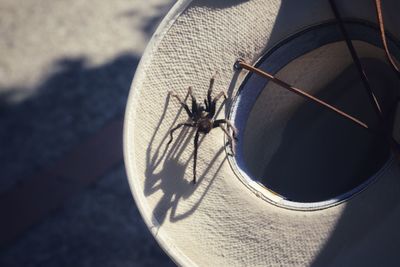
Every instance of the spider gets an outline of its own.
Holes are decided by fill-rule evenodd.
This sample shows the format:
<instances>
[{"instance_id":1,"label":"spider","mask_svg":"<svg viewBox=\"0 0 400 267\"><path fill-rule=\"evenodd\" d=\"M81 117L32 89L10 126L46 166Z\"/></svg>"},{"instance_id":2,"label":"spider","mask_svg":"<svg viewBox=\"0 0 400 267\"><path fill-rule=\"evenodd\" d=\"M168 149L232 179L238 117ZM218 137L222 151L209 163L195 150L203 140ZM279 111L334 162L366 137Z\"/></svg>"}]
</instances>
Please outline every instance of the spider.
<instances>
[{"instance_id":1,"label":"spider","mask_svg":"<svg viewBox=\"0 0 400 267\"><path fill-rule=\"evenodd\" d=\"M216 75L214 75L210 81L207 97L204 101L204 106L202 103L198 103L192 92L192 87L188 87L188 94L192 100L192 106L191 110L185 102L180 99L178 95L170 91L169 95L177 99L184 109L189 117L187 122L177 124L177 125L169 131L170 139L167 146L173 141L173 132L182 127L189 127L196 128L196 131L194 139L193 178L193 184L196 184L196 175L197 155L199 144L199 138L200 134L206 135L213 129L218 127L221 128L228 138L231 151L230 155L235 155L235 140L237 140L237 131L233 124L228 119L216 119L214 118L216 111L216 103L222 96L226 100L228 95L222 90L213 100L211 96ZM228 126L225 129L224 125Z\"/></svg>"}]
</instances>

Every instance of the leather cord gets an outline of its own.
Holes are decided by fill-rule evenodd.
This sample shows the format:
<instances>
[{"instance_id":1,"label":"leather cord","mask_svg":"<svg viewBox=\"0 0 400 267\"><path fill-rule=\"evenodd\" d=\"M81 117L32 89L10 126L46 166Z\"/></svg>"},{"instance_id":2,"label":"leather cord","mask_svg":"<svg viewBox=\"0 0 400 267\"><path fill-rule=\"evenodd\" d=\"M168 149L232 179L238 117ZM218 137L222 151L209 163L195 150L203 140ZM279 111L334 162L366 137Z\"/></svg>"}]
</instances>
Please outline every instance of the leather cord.
<instances>
[{"instance_id":1,"label":"leather cord","mask_svg":"<svg viewBox=\"0 0 400 267\"><path fill-rule=\"evenodd\" d=\"M400 71L399 67L391 55L387 42L386 34L385 31L385 27L383 17L382 9L381 0L375 0L376 11L377 15L378 24L379 24L381 38L382 42L385 52L387 58L394 71L396 72L400 79Z\"/></svg>"}]
</instances>

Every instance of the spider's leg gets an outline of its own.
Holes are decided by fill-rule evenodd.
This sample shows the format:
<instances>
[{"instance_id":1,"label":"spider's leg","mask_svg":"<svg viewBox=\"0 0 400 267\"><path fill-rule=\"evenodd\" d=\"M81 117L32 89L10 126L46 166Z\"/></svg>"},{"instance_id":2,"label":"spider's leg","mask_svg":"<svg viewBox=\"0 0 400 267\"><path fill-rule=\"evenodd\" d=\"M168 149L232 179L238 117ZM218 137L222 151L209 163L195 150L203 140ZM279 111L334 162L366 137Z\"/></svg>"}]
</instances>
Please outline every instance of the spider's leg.
<instances>
[{"instance_id":1,"label":"spider's leg","mask_svg":"<svg viewBox=\"0 0 400 267\"><path fill-rule=\"evenodd\" d=\"M223 96L226 100L227 98L226 92L222 91L211 101L208 112L208 118L212 119L215 115L216 109L216 104L219 99Z\"/></svg>"},{"instance_id":2,"label":"spider's leg","mask_svg":"<svg viewBox=\"0 0 400 267\"><path fill-rule=\"evenodd\" d=\"M193 170L193 183L196 184L196 172L197 158L198 150L199 142L198 144L199 138L199 134L201 133L197 130L195 135L194 142L194 147Z\"/></svg>"},{"instance_id":3,"label":"spider's leg","mask_svg":"<svg viewBox=\"0 0 400 267\"><path fill-rule=\"evenodd\" d=\"M235 155L236 149L237 131L237 130L232 123L228 120L224 119L222 119L214 121L213 126L213 128L220 127L228 137L232 152L232 155ZM221 125L223 124L227 124L228 128L228 129L227 129ZM232 131L231 133L227 130L230 128Z\"/></svg>"},{"instance_id":4,"label":"spider's leg","mask_svg":"<svg viewBox=\"0 0 400 267\"><path fill-rule=\"evenodd\" d=\"M205 109L206 112L209 112L209 107L207 99L204 99Z\"/></svg>"},{"instance_id":5,"label":"spider's leg","mask_svg":"<svg viewBox=\"0 0 400 267\"><path fill-rule=\"evenodd\" d=\"M189 117L192 118L193 116L193 115L189 108L187 104L181 100L179 96L171 91L169 92L170 96L171 96L177 99L182 106L185 110Z\"/></svg>"},{"instance_id":6,"label":"spider's leg","mask_svg":"<svg viewBox=\"0 0 400 267\"><path fill-rule=\"evenodd\" d=\"M190 85L188 88L188 94L192 99L196 99L195 98L193 94L193 89Z\"/></svg>"},{"instance_id":7,"label":"spider's leg","mask_svg":"<svg viewBox=\"0 0 400 267\"><path fill-rule=\"evenodd\" d=\"M188 94L191 96L192 100L192 118L193 118L197 117L199 112L198 111L198 106L197 101L195 97L192 92L192 87L189 87L188 90Z\"/></svg>"},{"instance_id":8,"label":"spider's leg","mask_svg":"<svg viewBox=\"0 0 400 267\"><path fill-rule=\"evenodd\" d=\"M236 151L236 145L235 140L232 135L232 133L228 132L228 131L222 124L218 126L220 127L218 128L221 128L227 136L228 137L228 141L231 147L231 152L232 150L231 156L234 156Z\"/></svg>"},{"instance_id":9,"label":"spider's leg","mask_svg":"<svg viewBox=\"0 0 400 267\"><path fill-rule=\"evenodd\" d=\"M183 126L189 127L193 127L195 126L191 123L180 123L178 124L173 128L169 131L170 136L170 140L168 141L167 146L170 145L170 144L173 140L173 135L174 131L175 131Z\"/></svg>"},{"instance_id":10,"label":"spider's leg","mask_svg":"<svg viewBox=\"0 0 400 267\"><path fill-rule=\"evenodd\" d=\"M211 102L211 105L209 107L207 116L210 120L211 119L215 116L216 110L216 104L215 102Z\"/></svg>"},{"instance_id":11,"label":"spider's leg","mask_svg":"<svg viewBox=\"0 0 400 267\"><path fill-rule=\"evenodd\" d=\"M225 91L221 91L214 99L213 102L215 102L215 103L223 96L226 101L227 97L227 93L226 95Z\"/></svg>"},{"instance_id":12,"label":"spider's leg","mask_svg":"<svg viewBox=\"0 0 400 267\"><path fill-rule=\"evenodd\" d=\"M211 104L212 100L212 97L211 97L214 84L215 80L215 76L216 77L218 73L216 72L212 77L210 80L209 88L207 92L207 105L206 103L207 110L209 113L209 108Z\"/></svg>"},{"instance_id":13,"label":"spider's leg","mask_svg":"<svg viewBox=\"0 0 400 267\"><path fill-rule=\"evenodd\" d=\"M217 127L221 124L225 123L232 131L232 135L235 140L237 140L237 132L238 132L236 128L232 123L232 122L226 119L219 119L214 121L213 128Z\"/></svg>"}]
</instances>

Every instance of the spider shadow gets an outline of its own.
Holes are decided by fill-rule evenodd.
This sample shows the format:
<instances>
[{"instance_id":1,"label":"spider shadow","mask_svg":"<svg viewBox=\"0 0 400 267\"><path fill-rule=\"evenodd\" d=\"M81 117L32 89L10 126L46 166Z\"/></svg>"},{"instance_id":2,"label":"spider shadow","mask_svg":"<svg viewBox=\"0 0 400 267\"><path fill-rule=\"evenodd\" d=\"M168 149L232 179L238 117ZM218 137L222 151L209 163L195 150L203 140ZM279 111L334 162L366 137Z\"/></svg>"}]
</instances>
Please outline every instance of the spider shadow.
<instances>
[{"instance_id":1,"label":"spider shadow","mask_svg":"<svg viewBox=\"0 0 400 267\"><path fill-rule=\"evenodd\" d=\"M228 118L232 106L235 100L234 101L234 97L237 97L233 95L234 91L234 90L237 86L237 84L240 72L235 70L230 83L227 90L227 94L229 101L225 101L225 117ZM221 106L222 108L222 105Z\"/></svg>"},{"instance_id":2,"label":"spider shadow","mask_svg":"<svg viewBox=\"0 0 400 267\"><path fill-rule=\"evenodd\" d=\"M225 148L220 148L210 161L210 163L200 176L198 175L197 183L193 185L191 175L189 179L185 178L186 169L190 166L194 156L193 151L185 161L181 160L184 152L188 149L192 149L195 130L194 128L184 128L175 134L174 141L169 145L166 143L169 138L169 132L178 121L183 110L182 106L175 115L169 128L165 132L160 139L156 137L160 133L159 129L165 118L172 97L168 96L165 102L162 114L153 135L150 140L146 154L146 159L147 165L145 173L146 178L144 188L144 192L145 196L150 196L161 190L163 194L161 198L156 205L153 212L153 219L161 225L167 217L168 211L171 211L169 219L172 223L183 219L192 214L197 209L207 193L213 182L216 175L226 159L221 162L219 166L215 168L215 172L200 197L195 201L184 212L178 213L178 207L180 200L188 199L201 184L205 177L213 167L215 161L221 154ZM205 137L203 134L199 141L199 153L201 153L201 145ZM220 105L216 113L217 115L222 111L223 105ZM184 101L187 101L189 95L187 94Z\"/></svg>"},{"instance_id":3,"label":"spider shadow","mask_svg":"<svg viewBox=\"0 0 400 267\"><path fill-rule=\"evenodd\" d=\"M157 182L153 188L155 191L160 190L164 193L155 207L153 213L153 222L154 220L161 224L164 222L167 217L168 212L170 212L169 217L170 222L176 222L185 218L193 214L200 205L213 183L216 176L223 164L223 160L216 169L215 173L207 183L206 187L200 196L195 200L189 204L182 205L180 210L179 205L180 201L190 198L195 191L196 191L212 168L216 159L220 156L224 149L222 147L210 161L210 163L198 178L198 182L194 185L191 180L185 179L185 171L191 161L192 161L193 153L187 161L183 163L179 161L179 157L174 156L168 157L163 161L163 166L159 172L151 174L152 176ZM185 139L189 139L192 140L191 135L186 135ZM181 146L180 150L184 150L186 146Z\"/></svg>"}]
</instances>

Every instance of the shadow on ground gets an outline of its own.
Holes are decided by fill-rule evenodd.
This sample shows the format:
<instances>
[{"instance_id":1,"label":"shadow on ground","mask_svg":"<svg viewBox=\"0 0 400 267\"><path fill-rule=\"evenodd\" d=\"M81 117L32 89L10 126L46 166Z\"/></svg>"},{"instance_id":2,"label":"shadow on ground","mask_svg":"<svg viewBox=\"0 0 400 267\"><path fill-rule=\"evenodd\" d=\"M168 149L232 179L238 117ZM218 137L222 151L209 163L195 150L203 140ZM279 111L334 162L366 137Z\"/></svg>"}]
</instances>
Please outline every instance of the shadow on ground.
<instances>
[{"instance_id":1,"label":"shadow on ground","mask_svg":"<svg viewBox=\"0 0 400 267\"><path fill-rule=\"evenodd\" d=\"M9 88L1 90L7 93L0 95L0 148L0 161L2 165L2 177L0 181L0 192L4 192L26 177L45 168L53 163L72 147L98 130L109 120L118 116L123 116L126 101L132 77L139 60L137 56L124 54L103 65L90 67L84 58L71 58L59 60L52 67L52 75L36 88ZM13 102L16 93L30 91L32 96L20 102Z\"/></svg>"},{"instance_id":2,"label":"shadow on ground","mask_svg":"<svg viewBox=\"0 0 400 267\"><path fill-rule=\"evenodd\" d=\"M2 172L0 180L0 194L16 189L32 176L46 170L73 148L78 146L97 132L111 120L123 117L128 94L133 76L141 55L121 52L113 59L103 64L93 65L90 58L82 56L60 58L47 69L40 70L44 77L40 83L32 87L25 86L0 88L0 160ZM60 209L46 217L19 238L0 251L0 266L174 266L172 262L161 250L144 224L135 206L128 186L122 162L120 166L101 177L93 186L70 198ZM136 13L119 14L123 16L144 16L139 25L132 25L149 38L172 3L167 3L156 7L152 16Z\"/></svg>"},{"instance_id":3,"label":"shadow on ground","mask_svg":"<svg viewBox=\"0 0 400 267\"><path fill-rule=\"evenodd\" d=\"M91 67L85 58L62 59L55 63L52 69L52 75L36 88L7 88L0 98L1 103L0 118L0 159L2 170L1 188L3 192L24 182L26 175L37 172L49 166L71 148L94 133L112 119L123 116L127 97L134 71L140 58L131 54L124 54L103 65ZM70 266L87 261L94 264L119 262L123 265L129 265L137 260L150 265L160 262L171 265L171 261L158 247L143 223L134 205L122 166L118 170L118 175L111 174L104 178L93 188L67 203L65 208L57 212L43 223L35 227L0 254L0 262L4 262L6 266ZM26 90L33 91L31 97L16 103L14 92L21 92ZM107 181L113 185L109 187L101 186ZM140 256L137 251L143 251Z\"/></svg>"}]
</instances>

